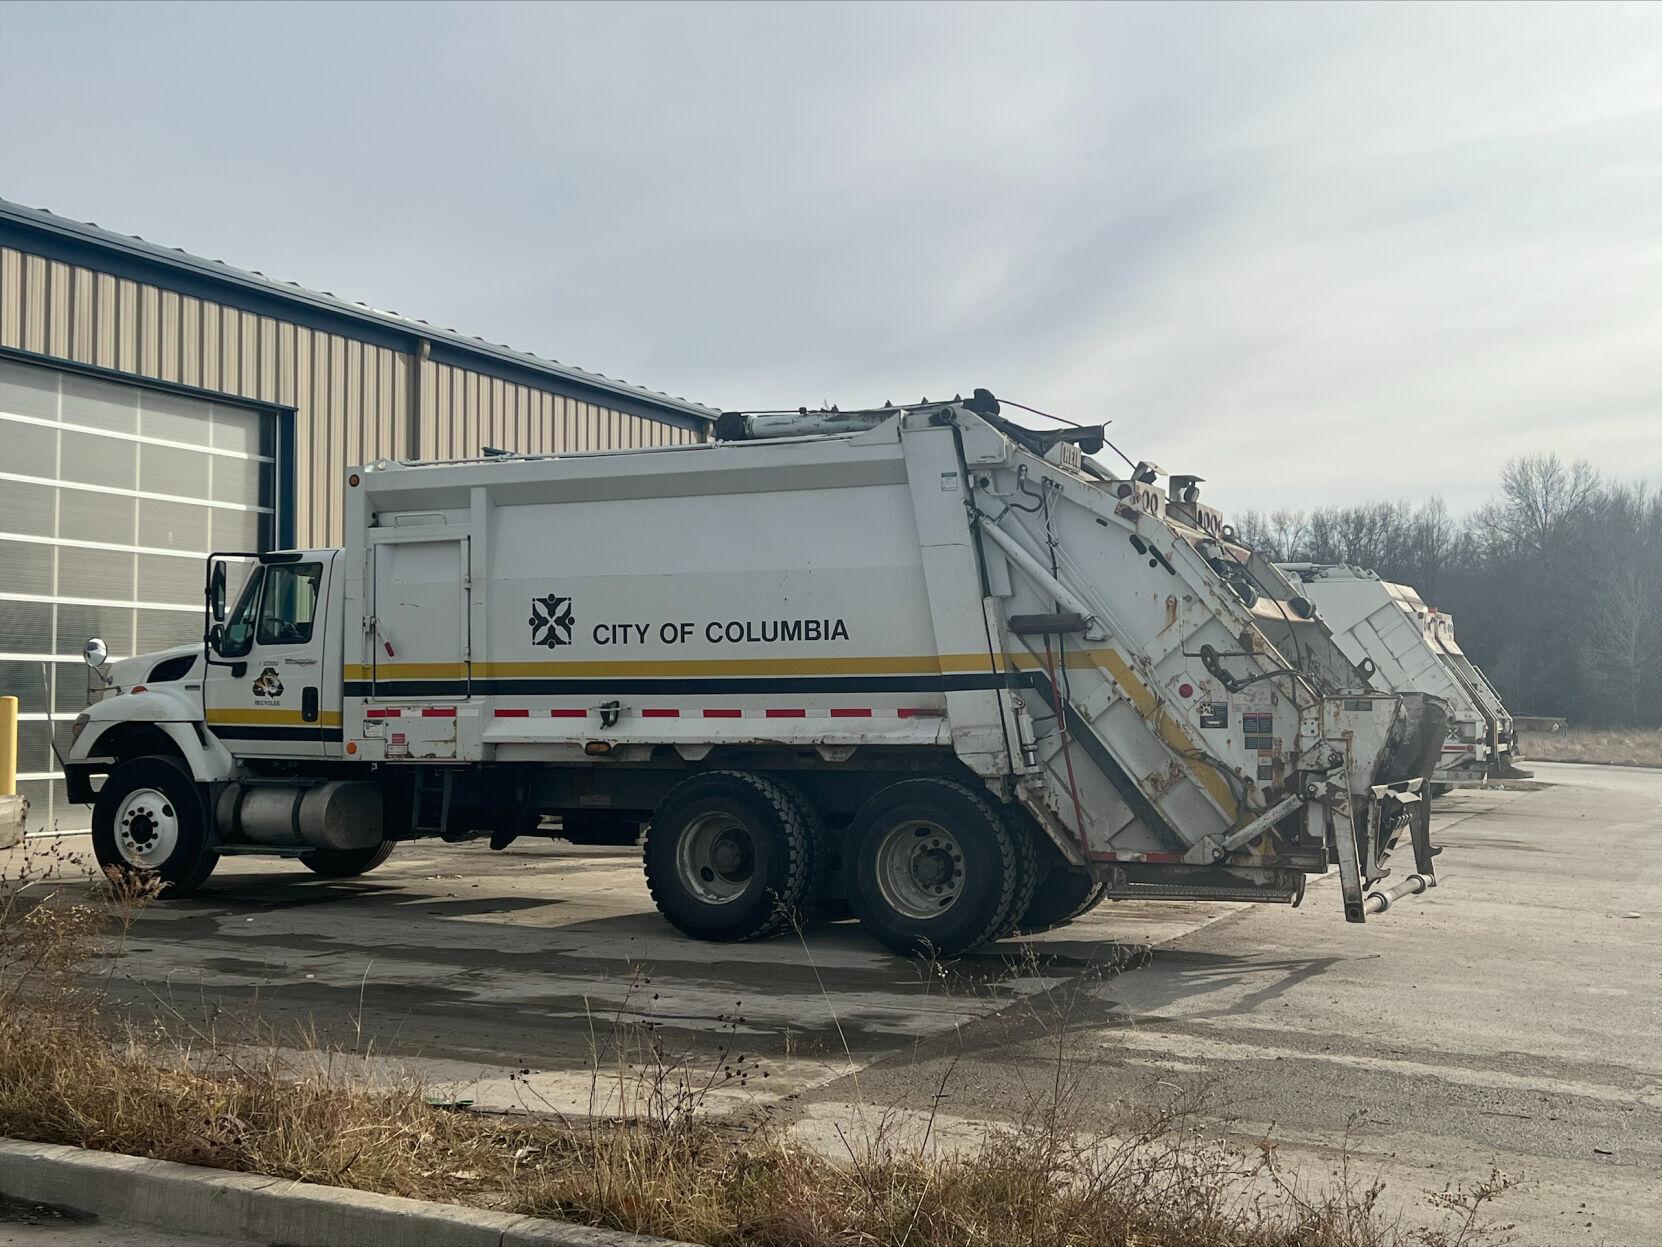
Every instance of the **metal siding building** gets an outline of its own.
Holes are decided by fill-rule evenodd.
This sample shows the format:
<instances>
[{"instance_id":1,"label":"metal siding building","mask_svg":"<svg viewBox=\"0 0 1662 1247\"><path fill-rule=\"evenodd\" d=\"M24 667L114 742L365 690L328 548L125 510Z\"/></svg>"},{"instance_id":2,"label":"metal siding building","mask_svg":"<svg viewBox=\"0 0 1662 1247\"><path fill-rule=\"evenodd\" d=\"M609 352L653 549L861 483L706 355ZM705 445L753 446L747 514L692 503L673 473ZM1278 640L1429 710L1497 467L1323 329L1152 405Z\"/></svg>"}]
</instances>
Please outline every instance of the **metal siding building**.
<instances>
[{"instance_id":1,"label":"metal siding building","mask_svg":"<svg viewBox=\"0 0 1662 1247\"><path fill-rule=\"evenodd\" d=\"M486 448L552 453L705 440L714 409L81 223L0 200L0 692L20 696L19 787L31 800L30 828L85 826L86 810L65 804L51 744L85 702L80 649L88 635L103 635L114 657L193 640L201 635L202 560L212 550L334 545L343 538L343 482L348 467L382 458L440 459L478 456Z\"/></svg>"}]
</instances>

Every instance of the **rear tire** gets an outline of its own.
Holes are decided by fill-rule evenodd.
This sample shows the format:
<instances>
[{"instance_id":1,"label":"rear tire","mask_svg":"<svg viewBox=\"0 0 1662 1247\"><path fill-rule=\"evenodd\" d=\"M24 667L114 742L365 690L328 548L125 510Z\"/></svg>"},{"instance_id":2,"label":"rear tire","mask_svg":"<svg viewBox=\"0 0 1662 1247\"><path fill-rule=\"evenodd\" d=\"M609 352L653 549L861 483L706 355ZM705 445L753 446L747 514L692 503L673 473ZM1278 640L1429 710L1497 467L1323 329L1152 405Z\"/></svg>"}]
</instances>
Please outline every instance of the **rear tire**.
<instances>
[{"instance_id":1,"label":"rear tire","mask_svg":"<svg viewBox=\"0 0 1662 1247\"><path fill-rule=\"evenodd\" d=\"M1041 883L1021 916L1017 929L1021 934L1033 934L1064 926L1094 909L1105 899L1108 885L1093 880L1087 872L1058 866L1050 872Z\"/></svg>"},{"instance_id":2,"label":"rear tire","mask_svg":"<svg viewBox=\"0 0 1662 1247\"><path fill-rule=\"evenodd\" d=\"M385 840L379 844L364 849L310 852L300 855L300 862L314 873L324 878L345 878L358 876L376 868L387 860L395 846L395 841Z\"/></svg>"},{"instance_id":3,"label":"rear tire","mask_svg":"<svg viewBox=\"0 0 1662 1247\"><path fill-rule=\"evenodd\" d=\"M654 812L645 838L644 863L647 886L661 914L688 936L711 941L740 941L777 935L790 925L808 896L818 849L813 843L812 820L789 791L764 776L748 772L713 771L690 778L670 791Z\"/></svg>"},{"instance_id":4,"label":"rear tire","mask_svg":"<svg viewBox=\"0 0 1662 1247\"><path fill-rule=\"evenodd\" d=\"M1020 916L1033 888L1033 846L996 806L966 785L950 780L927 778L901 781L873 795L855 818L846 842L851 902L863 925L880 942L901 953L954 957L1006 934Z\"/></svg>"},{"instance_id":5,"label":"rear tire","mask_svg":"<svg viewBox=\"0 0 1662 1247\"><path fill-rule=\"evenodd\" d=\"M160 898L171 899L188 895L203 883L216 867L219 856L209 848L209 819L202 792L182 762L169 757L153 756L128 760L115 768L96 797L92 819L92 846L101 868L127 871L161 880Z\"/></svg>"},{"instance_id":6,"label":"rear tire","mask_svg":"<svg viewBox=\"0 0 1662 1247\"><path fill-rule=\"evenodd\" d=\"M821 809L796 782L771 775L768 780L785 793L801 814L807 832L810 855L807 882L802 909L811 917L837 916L836 904L832 901L829 913L826 908L835 871L840 865ZM840 913L846 918L849 912L845 900Z\"/></svg>"}]
</instances>

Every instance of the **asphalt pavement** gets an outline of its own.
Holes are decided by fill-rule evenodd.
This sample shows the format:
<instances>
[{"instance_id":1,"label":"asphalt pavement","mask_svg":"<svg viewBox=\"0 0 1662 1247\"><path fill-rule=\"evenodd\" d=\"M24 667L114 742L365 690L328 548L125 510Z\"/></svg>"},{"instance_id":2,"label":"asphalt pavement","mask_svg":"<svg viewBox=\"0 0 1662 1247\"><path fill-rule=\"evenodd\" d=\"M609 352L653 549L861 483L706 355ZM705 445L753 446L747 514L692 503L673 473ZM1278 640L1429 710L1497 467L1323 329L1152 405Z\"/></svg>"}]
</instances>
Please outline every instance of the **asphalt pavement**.
<instances>
[{"instance_id":1,"label":"asphalt pavement","mask_svg":"<svg viewBox=\"0 0 1662 1247\"><path fill-rule=\"evenodd\" d=\"M707 1100L709 1111L766 1108L807 1135L908 1112L933 1115L941 1140L1032 1111L1062 1082L1080 1120L1110 1123L1177 1088L1202 1094L1207 1118L1242 1141L1270 1138L1285 1159L1324 1174L1340 1165L1384 1178L1399 1206L1411 1212L1432 1191L1500 1169L1521 1181L1498 1205L1526 1243L1662 1244L1662 771L1537 764L1539 783L1453 793L1437 805L1440 887L1360 926L1345 924L1332 879L1316 882L1299 909L1218 904L1110 903L1066 929L1005 943L945 967L894 957L865 938L854 922L826 923L763 944L707 945L681 938L652 912L635 851L525 842L495 854L482 845L404 845L381 870L356 881L323 881L286 862L230 857L196 898L150 907L135 922L113 981L133 1005L225 1025L254 1012L277 1042L298 1046L302 1030L365 1058L366 1072L413 1064L445 1095L484 1107L571 1111L616 1109L614 1070L652 1035L662 1051L696 1069L736 1067Z\"/></svg>"}]
</instances>

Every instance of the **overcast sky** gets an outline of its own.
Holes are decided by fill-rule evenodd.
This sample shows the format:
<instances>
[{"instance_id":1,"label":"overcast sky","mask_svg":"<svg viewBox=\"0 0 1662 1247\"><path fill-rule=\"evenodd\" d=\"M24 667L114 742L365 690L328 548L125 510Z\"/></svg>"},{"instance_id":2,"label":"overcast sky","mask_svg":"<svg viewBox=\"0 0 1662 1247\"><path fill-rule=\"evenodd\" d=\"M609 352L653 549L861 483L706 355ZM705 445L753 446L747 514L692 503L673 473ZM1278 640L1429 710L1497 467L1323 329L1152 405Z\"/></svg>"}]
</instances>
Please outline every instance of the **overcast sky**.
<instances>
[{"instance_id":1,"label":"overcast sky","mask_svg":"<svg viewBox=\"0 0 1662 1247\"><path fill-rule=\"evenodd\" d=\"M1628 478L1662 479L1662 6L837 6L0 5L0 195L723 407L858 405L988 389L1079 421L1113 420L1111 436L1131 454L1209 478L1207 499L1232 508L1444 494L1458 510L1483 500L1508 455L1549 448Z\"/></svg>"}]
</instances>

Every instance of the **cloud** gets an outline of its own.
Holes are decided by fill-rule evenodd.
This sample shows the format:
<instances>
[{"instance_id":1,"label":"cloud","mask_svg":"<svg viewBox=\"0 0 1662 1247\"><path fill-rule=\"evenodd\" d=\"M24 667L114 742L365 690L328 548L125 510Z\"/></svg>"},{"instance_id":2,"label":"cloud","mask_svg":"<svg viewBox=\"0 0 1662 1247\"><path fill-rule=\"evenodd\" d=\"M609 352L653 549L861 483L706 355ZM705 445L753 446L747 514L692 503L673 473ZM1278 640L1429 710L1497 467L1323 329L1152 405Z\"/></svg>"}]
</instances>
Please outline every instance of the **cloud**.
<instances>
[{"instance_id":1,"label":"cloud","mask_svg":"<svg viewBox=\"0 0 1662 1247\"><path fill-rule=\"evenodd\" d=\"M1077 419L1109 418L1127 450L1209 478L1209 498L1233 506L1290 506L1443 492L1458 509L1481 500L1509 454L1551 448L1625 476L1662 477L1662 11L1653 6L407 6L8 6L0 10L0 187L5 195L726 407L916 399L982 386Z\"/></svg>"}]
</instances>

